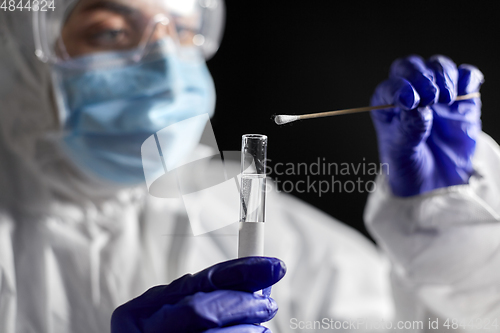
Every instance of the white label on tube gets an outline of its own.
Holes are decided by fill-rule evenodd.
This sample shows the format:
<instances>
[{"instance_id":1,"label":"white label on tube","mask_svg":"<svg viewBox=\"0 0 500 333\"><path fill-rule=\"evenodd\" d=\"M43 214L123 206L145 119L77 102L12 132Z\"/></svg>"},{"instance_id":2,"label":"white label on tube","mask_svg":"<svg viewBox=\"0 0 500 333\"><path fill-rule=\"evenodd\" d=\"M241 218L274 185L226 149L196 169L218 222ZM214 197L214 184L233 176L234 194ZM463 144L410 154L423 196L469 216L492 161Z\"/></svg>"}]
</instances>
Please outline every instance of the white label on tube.
<instances>
[{"instance_id":1,"label":"white label on tube","mask_svg":"<svg viewBox=\"0 0 500 333\"><path fill-rule=\"evenodd\" d=\"M251 256L264 256L264 230L265 222L240 222L239 234L238 251L238 256L239 258Z\"/></svg>"}]
</instances>

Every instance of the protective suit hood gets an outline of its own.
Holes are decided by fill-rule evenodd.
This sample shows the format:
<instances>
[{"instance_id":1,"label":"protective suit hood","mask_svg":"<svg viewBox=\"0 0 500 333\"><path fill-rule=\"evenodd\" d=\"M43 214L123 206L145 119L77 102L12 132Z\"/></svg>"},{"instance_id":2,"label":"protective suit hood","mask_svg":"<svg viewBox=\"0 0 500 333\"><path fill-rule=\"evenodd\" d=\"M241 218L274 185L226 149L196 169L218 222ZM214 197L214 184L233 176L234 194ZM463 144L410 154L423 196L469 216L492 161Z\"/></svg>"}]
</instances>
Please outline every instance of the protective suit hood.
<instances>
[{"instance_id":1,"label":"protective suit hood","mask_svg":"<svg viewBox=\"0 0 500 333\"><path fill-rule=\"evenodd\" d=\"M0 107L0 157L0 204L13 211L37 214L46 211L55 196L61 201L67 201L79 205L85 202L95 204L104 201L117 194L118 189L100 185L96 180L88 179L77 169L51 138L51 133L57 133L60 127L52 89L50 65L43 63L36 57L32 29L32 13L25 11L1 12L0 13L0 70L0 99L3 103Z\"/></svg>"}]
</instances>

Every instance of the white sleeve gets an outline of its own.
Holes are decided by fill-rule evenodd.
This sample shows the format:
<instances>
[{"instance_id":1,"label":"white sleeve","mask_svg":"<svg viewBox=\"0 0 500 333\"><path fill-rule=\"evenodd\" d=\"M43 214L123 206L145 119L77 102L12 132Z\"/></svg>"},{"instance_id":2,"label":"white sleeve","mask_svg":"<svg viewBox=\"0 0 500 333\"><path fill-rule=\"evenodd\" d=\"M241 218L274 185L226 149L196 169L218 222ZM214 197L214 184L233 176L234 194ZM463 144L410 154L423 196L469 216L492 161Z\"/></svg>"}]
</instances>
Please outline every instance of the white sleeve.
<instances>
[{"instance_id":1,"label":"white sleeve","mask_svg":"<svg viewBox=\"0 0 500 333\"><path fill-rule=\"evenodd\" d=\"M399 285L396 289L404 286L419 304L429 312L443 318L456 318L462 320L492 318L500 318L500 150L497 144L483 132L478 141L474 162L475 174L468 185L448 187L410 198L400 198L392 195L383 176L378 178L376 191L370 195L365 211L365 221L370 232L391 260L393 278ZM407 305L414 306L413 302L406 301Z\"/></svg>"},{"instance_id":2,"label":"white sleeve","mask_svg":"<svg viewBox=\"0 0 500 333\"><path fill-rule=\"evenodd\" d=\"M0 332L14 332L16 313L16 296L15 273L15 269L13 259L12 241L13 227L12 221L0 212Z\"/></svg>"}]
</instances>

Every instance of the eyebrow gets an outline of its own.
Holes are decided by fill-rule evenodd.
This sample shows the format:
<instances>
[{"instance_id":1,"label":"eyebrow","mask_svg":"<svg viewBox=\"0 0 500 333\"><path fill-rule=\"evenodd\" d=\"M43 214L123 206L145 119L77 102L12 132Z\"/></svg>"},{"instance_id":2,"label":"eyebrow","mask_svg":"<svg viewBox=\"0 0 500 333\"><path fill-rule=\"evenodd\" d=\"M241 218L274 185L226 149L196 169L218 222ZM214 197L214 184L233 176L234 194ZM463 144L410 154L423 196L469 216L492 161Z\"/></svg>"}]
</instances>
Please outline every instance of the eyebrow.
<instances>
[{"instance_id":1,"label":"eyebrow","mask_svg":"<svg viewBox=\"0 0 500 333\"><path fill-rule=\"evenodd\" d=\"M92 11L101 9L110 11L119 14L130 16L136 15L136 14L140 13L140 10L124 5L111 1L99 1L92 4L91 4L84 8L83 11L87 12L88 11Z\"/></svg>"}]
</instances>

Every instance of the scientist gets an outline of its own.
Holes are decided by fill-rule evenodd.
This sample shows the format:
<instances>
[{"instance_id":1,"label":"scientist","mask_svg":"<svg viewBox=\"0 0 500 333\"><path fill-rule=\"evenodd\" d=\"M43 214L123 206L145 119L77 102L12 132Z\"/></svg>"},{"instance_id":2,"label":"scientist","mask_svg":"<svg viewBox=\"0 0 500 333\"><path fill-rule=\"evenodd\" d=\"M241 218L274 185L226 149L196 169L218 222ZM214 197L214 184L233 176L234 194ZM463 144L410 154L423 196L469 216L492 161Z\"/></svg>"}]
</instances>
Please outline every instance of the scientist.
<instances>
[{"instance_id":1,"label":"scientist","mask_svg":"<svg viewBox=\"0 0 500 333\"><path fill-rule=\"evenodd\" d=\"M56 2L53 11L0 11L0 101L0 324L0 332L107 332L111 328L113 332L203 332L264 332L266 328L257 324L275 317L279 301L281 314L265 325L275 332L289 332L292 318L302 321L324 318L390 317L392 311L384 261L371 243L357 232L290 196L281 196L274 192L268 194L266 254L275 258L252 258L234 261L237 247L237 223L199 236L193 234L185 205L179 198L160 198L149 195L144 180L141 145L151 135L185 119L214 112L215 89L204 60L217 50L222 28L224 4L220 1L152 0L70 0ZM169 147L162 152L165 160L178 160L192 137L199 138L203 127L187 126L170 134ZM225 197L208 196L208 211L199 212L201 220L217 221L233 215L237 221L238 211ZM191 178L195 184L206 169L202 162ZM273 288L273 301L266 288L281 279L280 284ZM263 297L250 292L265 289Z\"/></svg>"},{"instance_id":2,"label":"scientist","mask_svg":"<svg viewBox=\"0 0 500 333\"><path fill-rule=\"evenodd\" d=\"M270 193L266 253L285 262L272 258L234 259L237 238L232 225L194 238L183 201L149 196L144 183L140 148L145 139L166 127L202 113L214 114L215 90L204 60L217 50L223 22L223 3L218 1L130 0L69 0L56 3L53 12L0 12L0 101L0 187L0 332L102 332L110 329L114 332L264 332L268 329L257 324L272 319L267 325L275 332L289 332L291 323L307 323L329 318L339 320L393 318L392 303L388 286L386 262L372 245L357 232L292 197ZM397 108L374 113L382 160L395 165L397 170L379 179L381 189L371 197L366 210L366 221L392 263L392 279L398 318L421 318L425 315L471 317L481 315L492 317L498 312L496 237L499 205L496 199L500 186L494 168L500 160L497 146L479 130L480 100L452 103L457 94L480 89L480 72L468 66L457 70L449 59L438 57L425 64L418 56L395 62L389 79L376 89L372 103L396 103ZM230 211L222 197L210 198L211 213L202 217L215 220ZM178 141L173 135L166 159L180 159ZM199 128L187 127L175 135L202 136ZM267 287L281 280L273 289L273 296L280 304L280 315ZM264 288L263 297L250 293Z\"/></svg>"}]
</instances>

